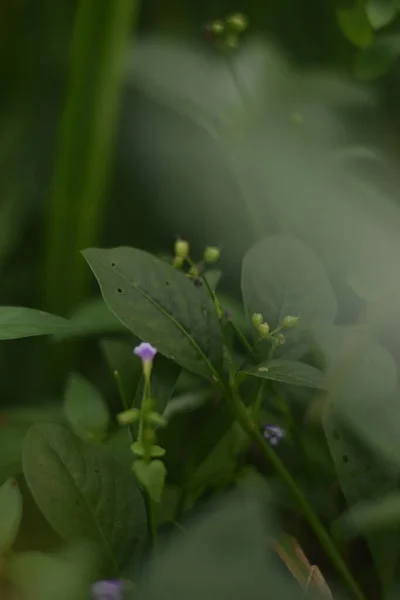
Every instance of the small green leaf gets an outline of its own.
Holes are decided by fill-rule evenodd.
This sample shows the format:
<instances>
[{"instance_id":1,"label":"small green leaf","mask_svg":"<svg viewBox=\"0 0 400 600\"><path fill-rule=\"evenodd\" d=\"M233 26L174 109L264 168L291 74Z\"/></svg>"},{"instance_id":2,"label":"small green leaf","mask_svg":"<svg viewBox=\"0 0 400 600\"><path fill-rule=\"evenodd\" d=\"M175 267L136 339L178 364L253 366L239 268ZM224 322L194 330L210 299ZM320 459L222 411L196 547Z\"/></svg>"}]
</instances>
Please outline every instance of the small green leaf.
<instances>
[{"instance_id":1,"label":"small green leaf","mask_svg":"<svg viewBox=\"0 0 400 600\"><path fill-rule=\"evenodd\" d=\"M136 456L140 457L144 457L145 455L145 450L142 443L138 441L135 441L131 446L131 450Z\"/></svg>"},{"instance_id":2,"label":"small green leaf","mask_svg":"<svg viewBox=\"0 0 400 600\"><path fill-rule=\"evenodd\" d=\"M8 307L2 306L0 309L0 340L6 340L45 335L54 335L76 331L77 327L70 321L61 317L37 310L23 307Z\"/></svg>"},{"instance_id":3,"label":"small green leaf","mask_svg":"<svg viewBox=\"0 0 400 600\"><path fill-rule=\"evenodd\" d=\"M164 463L159 460L154 460L148 463L142 460L136 460L133 464L133 469L136 476L141 485L144 487L154 502L159 503L161 499L164 487L166 475L166 469Z\"/></svg>"},{"instance_id":4,"label":"small green leaf","mask_svg":"<svg viewBox=\"0 0 400 600\"><path fill-rule=\"evenodd\" d=\"M77 374L72 374L68 381L65 396L64 410L67 418L75 433L83 439L92 440L101 440L108 429L110 417L107 405L101 395L95 387L85 379Z\"/></svg>"},{"instance_id":5,"label":"small green leaf","mask_svg":"<svg viewBox=\"0 0 400 600\"><path fill-rule=\"evenodd\" d=\"M280 359L268 361L250 369L245 370L244 372L253 376L288 384L319 389L325 389L325 378L323 373L314 367L300 362Z\"/></svg>"},{"instance_id":6,"label":"small green leaf","mask_svg":"<svg viewBox=\"0 0 400 600\"><path fill-rule=\"evenodd\" d=\"M161 427L165 427L167 424L167 420L157 412L152 412L147 415L147 419L149 423L155 426Z\"/></svg>"},{"instance_id":7,"label":"small green leaf","mask_svg":"<svg viewBox=\"0 0 400 600\"><path fill-rule=\"evenodd\" d=\"M367 16L363 2L358 1L353 8L337 10L337 19L342 32L351 43L360 48L365 48L370 45L373 41L374 36L372 28Z\"/></svg>"},{"instance_id":8,"label":"small green leaf","mask_svg":"<svg viewBox=\"0 0 400 600\"><path fill-rule=\"evenodd\" d=\"M197 287L182 273L148 253L132 248L116 248L108 250L91 248L84 251L83 255L92 269L100 285L103 296L108 306L127 327L141 339L149 342L157 348L161 354L176 362L186 369L211 380L221 368L223 351L222 336L215 307L204 286Z\"/></svg>"},{"instance_id":9,"label":"small green leaf","mask_svg":"<svg viewBox=\"0 0 400 600\"><path fill-rule=\"evenodd\" d=\"M374 29L380 29L388 24L395 19L398 9L395 0L367 0L365 8L368 19Z\"/></svg>"},{"instance_id":10,"label":"small green leaf","mask_svg":"<svg viewBox=\"0 0 400 600\"><path fill-rule=\"evenodd\" d=\"M25 478L36 503L56 532L67 541L83 539L96 543L101 551L106 569L106 574L117 576L133 557L141 554L147 533L144 501L129 468L125 468L124 464L112 458L103 448L87 444L76 438L66 429L57 425L37 424L30 428L25 440L23 450L23 467Z\"/></svg>"},{"instance_id":11,"label":"small green leaf","mask_svg":"<svg viewBox=\"0 0 400 600\"><path fill-rule=\"evenodd\" d=\"M153 445L151 449L151 453L150 454L152 458L160 458L164 456L166 452L165 449L158 445Z\"/></svg>"},{"instance_id":12,"label":"small green leaf","mask_svg":"<svg viewBox=\"0 0 400 600\"><path fill-rule=\"evenodd\" d=\"M22 515L22 497L16 481L13 479L8 479L0 488L0 555L1 555L11 548L18 533Z\"/></svg>"}]
</instances>

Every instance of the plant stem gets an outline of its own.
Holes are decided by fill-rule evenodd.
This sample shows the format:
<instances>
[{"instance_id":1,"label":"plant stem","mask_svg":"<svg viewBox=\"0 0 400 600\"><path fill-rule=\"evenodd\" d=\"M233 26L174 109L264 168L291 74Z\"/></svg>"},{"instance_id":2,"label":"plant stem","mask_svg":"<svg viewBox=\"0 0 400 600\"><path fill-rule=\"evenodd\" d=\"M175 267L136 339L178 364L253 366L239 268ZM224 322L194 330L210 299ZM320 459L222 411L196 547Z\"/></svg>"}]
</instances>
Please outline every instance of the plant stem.
<instances>
[{"instance_id":1,"label":"plant stem","mask_svg":"<svg viewBox=\"0 0 400 600\"><path fill-rule=\"evenodd\" d=\"M47 246L45 272L45 286L46 306L49 311L68 316L85 296L90 274L79 252L84 248L98 243L104 219L106 190L108 184L125 55L134 18L139 8L139 0L80 0L77 7L71 50L70 75L64 112L62 118L47 220Z\"/></svg>"},{"instance_id":2,"label":"plant stem","mask_svg":"<svg viewBox=\"0 0 400 600\"><path fill-rule=\"evenodd\" d=\"M304 516L313 530L325 551L338 571L341 575L358 600L364 600L364 594L348 568L345 562L332 539L326 530L304 495L289 472L274 451L265 440L255 424L253 422L236 390L233 388L230 396L230 400L237 420L243 429L257 444L260 448L265 458L273 467L277 473L290 489L293 495L302 511Z\"/></svg>"},{"instance_id":3,"label":"plant stem","mask_svg":"<svg viewBox=\"0 0 400 600\"><path fill-rule=\"evenodd\" d=\"M157 548L158 542L158 531L157 512L156 505L148 493L148 513L150 529L150 533L152 538L153 546L155 548Z\"/></svg>"}]
</instances>

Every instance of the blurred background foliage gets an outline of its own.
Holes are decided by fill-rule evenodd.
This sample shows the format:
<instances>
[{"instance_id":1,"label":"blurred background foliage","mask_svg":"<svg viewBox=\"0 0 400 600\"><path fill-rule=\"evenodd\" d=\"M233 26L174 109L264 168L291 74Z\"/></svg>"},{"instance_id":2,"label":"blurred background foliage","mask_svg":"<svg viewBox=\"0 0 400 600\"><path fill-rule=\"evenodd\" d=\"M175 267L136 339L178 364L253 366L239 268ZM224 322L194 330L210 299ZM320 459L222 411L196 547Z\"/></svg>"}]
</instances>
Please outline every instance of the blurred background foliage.
<instances>
[{"instance_id":1,"label":"blurred background foliage","mask_svg":"<svg viewBox=\"0 0 400 600\"><path fill-rule=\"evenodd\" d=\"M347 136L326 109L327 104L346 109L353 101L352 80L366 80L379 99L373 109L357 88L355 105L361 98L362 110L350 111L349 130L360 166L382 189L396 190L397 174L376 160L369 161L368 149L357 153L357 145L370 140L396 164L399 159L399 105L400 3L395 0L274 0L150 0L130 2L107 0L3 0L0 9L0 76L2 81L0 104L0 303L45 309L64 316L71 316L97 288L78 251L88 246L134 245L159 254L167 254L177 234L190 238L198 250L207 243L222 244L227 252L222 290L236 295L239 276L239 259L254 240L248 217L235 206L236 182L226 172L225 158L206 142L207 132L178 106L198 98L198 107L211 107L219 89L196 71L196 52L185 60L172 46L146 47L146 39L165 39L188 44L207 56L215 54L204 25L239 10L248 17L251 34L277 44L294 68L343 76L346 85L315 86L300 70L295 83L303 113L291 115L295 121L308 111L315 130L309 134L339 147ZM0 389L3 406L34 403L57 396L73 366L111 392L114 386L96 342L91 339L55 346L42 338L0 343ZM275 62L257 64L257 54L253 62L270 77L270 92L259 97L260 111L272 112L262 131L272 139L270 153L284 152L283 135L277 125L272 133L275 107L280 105L279 79L274 70ZM239 164L255 164L263 151L259 139L241 147L236 157ZM234 106L236 90L227 86L222 96ZM163 72L168 89L152 85ZM121 56L127 61L127 69L120 68ZM167 91L171 92L173 108L169 106ZM180 68L171 67L176 58Z\"/></svg>"}]
</instances>

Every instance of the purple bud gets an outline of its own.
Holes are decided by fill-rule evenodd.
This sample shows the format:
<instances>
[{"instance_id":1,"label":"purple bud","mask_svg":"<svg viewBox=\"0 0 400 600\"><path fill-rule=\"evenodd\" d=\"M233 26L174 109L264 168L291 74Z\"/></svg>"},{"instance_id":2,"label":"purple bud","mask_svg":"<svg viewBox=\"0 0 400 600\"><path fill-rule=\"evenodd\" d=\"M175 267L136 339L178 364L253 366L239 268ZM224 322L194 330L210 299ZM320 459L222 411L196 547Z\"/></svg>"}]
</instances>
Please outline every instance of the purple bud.
<instances>
[{"instance_id":1,"label":"purple bud","mask_svg":"<svg viewBox=\"0 0 400 600\"><path fill-rule=\"evenodd\" d=\"M93 600L122 600L123 585L121 581L117 580L102 580L95 582L92 586L91 591Z\"/></svg>"},{"instance_id":2,"label":"purple bud","mask_svg":"<svg viewBox=\"0 0 400 600\"><path fill-rule=\"evenodd\" d=\"M154 358L157 353L157 349L153 347L150 343L144 342L143 341L140 345L134 348L134 353L138 356L140 357L143 362L152 362Z\"/></svg>"},{"instance_id":3,"label":"purple bud","mask_svg":"<svg viewBox=\"0 0 400 600\"><path fill-rule=\"evenodd\" d=\"M264 437L269 441L270 445L274 447L278 445L281 440L285 437L285 431L281 427L273 425L266 425L263 427Z\"/></svg>"}]
</instances>

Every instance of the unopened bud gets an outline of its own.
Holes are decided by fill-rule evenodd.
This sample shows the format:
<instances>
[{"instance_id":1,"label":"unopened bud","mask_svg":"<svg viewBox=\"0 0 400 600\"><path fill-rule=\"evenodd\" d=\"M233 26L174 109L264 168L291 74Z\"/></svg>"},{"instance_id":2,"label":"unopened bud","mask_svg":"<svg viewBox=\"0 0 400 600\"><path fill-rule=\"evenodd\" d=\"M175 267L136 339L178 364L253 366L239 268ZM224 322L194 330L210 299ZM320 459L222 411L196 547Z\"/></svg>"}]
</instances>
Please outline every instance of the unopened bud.
<instances>
[{"instance_id":1,"label":"unopened bud","mask_svg":"<svg viewBox=\"0 0 400 600\"><path fill-rule=\"evenodd\" d=\"M173 266L178 269L182 268L182 267L184 263L184 259L180 256L175 256L173 262Z\"/></svg>"},{"instance_id":2,"label":"unopened bud","mask_svg":"<svg viewBox=\"0 0 400 600\"><path fill-rule=\"evenodd\" d=\"M263 322L264 321L263 316L261 313L254 313L252 317L252 322L254 326L258 329L259 327Z\"/></svg>"},{"instance_id":3,"label":"unopened bud","mask_svg":"<svg viewBox=\"0 0 400 600\"><path fill-rule=\"evenodd\" d=\"M283 335L283 334L279 333L281 334L277 334L275 340L276 346L279 347L285 344L285 339Z\"/></svg>"},{"instance_id":4,"label":"unopened bud","mask_svg":"<svg viewBox=\"0 0 400 600\"><path fill-rule=\"evenodd\" d=\"M174 248L175 252L175 256L181 258L179 259L185 260L188 258L189 254L189 244L187 241L183 240L176 240Z\"/></svg>"},{"instance_id":5,"label":"unopened bud","mask_svg":"<svg viewBox=\"0 0 400 600\"><path fill-rule=\"evenodd\" d=\"M192 265L189 271L189 276L193 278L197 278L199 275L199 270L196 265Z\"/></svg>"},{"instance_id":6,"label":"unopened bud","mask_svg":"<svg viewBox=\"0 0 400 600\"><path fill-rule=\"evenodd\" d=\"M220 35L224 32L225 26L224 28L224 24L221 20L217 20L213 22L212 22L210 27L213 34L214 33L216 35Z\"/></svg>"},{"instance_id":7,"label":"unopened bud","mask_svg":"<svg viewBox=\"0 0 400 600\"><path fill-rule=\"evenodd\" d=\"M241 33L247 29L248 25L248 21L244 15L240 13L236 13L227 18L227 22L228 26L233 30L238 33Z\"/></svg>"},{"instance_id":8,"label":"unopened bud","mask_svg":"<svg viewBox=\"0 0 400 600\"><path fill-rule=\"evenodd\" d=\"M291 316L287 316L283 319L282 323L282 327L285 329L288 329L296 327L298 323L299 319L299 317Z\"/></svg>"},{"instance_id":9,"label":"unopened bud","mask_svg":"<svg viewBox=\"0 0 400 600\"><path fill-rule=\"evenodd\" d=\"M127 410L122 412L117 415L117 418L118 424L122 426L131 424L138 420L140 415L140 411L138 409L134 408L134 409Z\"/></svg>"},{"instance_id":10,"label":"unopened bud","mask_svg":"<svg viewBox=\"0 0 400 600\"><path fill-rule=\"evenodd\" d=\"M220 252L219 248L210 246L205 249L204 254L204 262L209 264L214 263L218 261L220 257Z\"/></svg>"},{"instance_id":11,"label":"unopened bud","mask_svg":"<svg viewBox=\"0 0 400 600\"><path fill-rule=\"evenodd\" d=\"M268 338L270 332L270 328L268 324L266 323L262 323L258 326L258 330L260 337L260 338L264 339Z\"/></svg>"}]
</instances>

